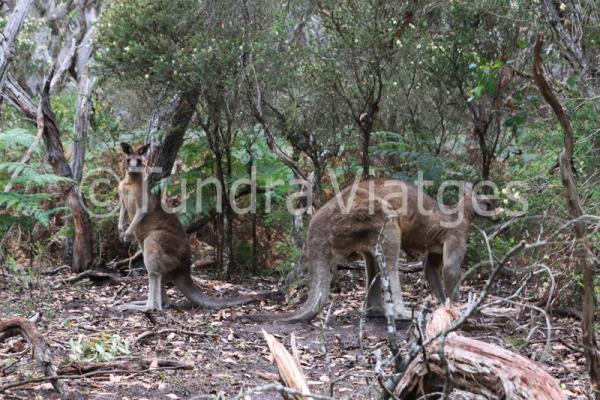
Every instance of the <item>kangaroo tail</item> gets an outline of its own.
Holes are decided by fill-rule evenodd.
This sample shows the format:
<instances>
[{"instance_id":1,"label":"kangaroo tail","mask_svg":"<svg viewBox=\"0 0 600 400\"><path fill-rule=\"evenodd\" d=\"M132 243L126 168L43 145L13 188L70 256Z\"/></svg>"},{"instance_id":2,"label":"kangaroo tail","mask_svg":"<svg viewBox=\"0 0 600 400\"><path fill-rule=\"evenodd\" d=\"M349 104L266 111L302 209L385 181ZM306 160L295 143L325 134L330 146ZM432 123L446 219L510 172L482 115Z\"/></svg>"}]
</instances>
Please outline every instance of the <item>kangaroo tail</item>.
<instances>
[{"instance_id":1,"label":"kangaroo tail","mask_svg":"<svg viewBox=\"0 0 600 400\"><path fill-rule=\"evenodd\" d=\"M268 314L261 314L247 315L246 317L256 322L274 321L286 323L304 322L308 322L315 318L323 308L328 300L332 278L331 267L330 263L328 259L323 259L322 253L317 260L312 259L308 256L308 262L312 262L309 268L310 287L307 300L299 310L290 313Z\"/></svg>"},{"instance_id":2,"label":"kangaroo tail","mask_svg":"<svg viewBox=\"0 0 600 400\"><path fill-rule=\"evenodd\" d=\"M242 296L227 298L217 298L205 295L194 283L188 271L186 271L174 275L173 280L178 289L193 303L198 306L211 309L217 309L231 307L257 301L266 298L265 294L261 294L254 296Z\"/></svg>"}]
</instances>

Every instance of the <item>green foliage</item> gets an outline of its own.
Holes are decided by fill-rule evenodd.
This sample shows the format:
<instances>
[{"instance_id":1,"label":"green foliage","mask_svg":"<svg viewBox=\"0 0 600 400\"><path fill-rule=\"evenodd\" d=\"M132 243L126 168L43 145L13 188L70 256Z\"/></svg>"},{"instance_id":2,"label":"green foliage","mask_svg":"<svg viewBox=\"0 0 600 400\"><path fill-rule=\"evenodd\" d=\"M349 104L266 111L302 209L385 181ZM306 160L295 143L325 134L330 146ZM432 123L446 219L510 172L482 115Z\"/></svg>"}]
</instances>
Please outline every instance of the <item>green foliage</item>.
<instances>
[{"instance_id":1,"label":"green foliage","mask_svg":"<svg viewBox=\"0 0 600 400\"><path fill-rule=\"evenodd\" d=\"M208 76L216 73L215 67L222 73L222 67L237 63L243 52L241 36L228 34L239 29L238 22L230 14L223 18L210 12L223 12L223 17L232 6L222 1L217 8L204 5L193 0L133 0L117 0L109 3L98 25L98 41L99 46L98 59L104 72L115 76L124 81L133 81L145 87L157 87L168 83L172 87L187 90L199 87Z\"/></svg>"},{"instance_id":2,"label":"green foliage","mask_svg":"<svg viewBox=\"0 0 600 400\"><path fill-rule=\"evenodd\" d=\"M52 199L51 195L43 192L43 189L50 186L70 182L67 178L40 172L39 166L17 162L0 162L0 188L12 185L13 189L8 192L0 191L0 209L4 210L0 215L0 232L4 232L14 224L20 224L29 227L37 223L48 226L50 217L65 208L57 207L48 208L45 203ZM0 134L0 151L8 152L29 147L35 138L32 133L24 129L12 129ZM34 150L39 154L39 148Z\"/></svg>"},{"instance_id":3,"label":"green foliage","mask_svg":"<svg viewBox=\"0 0 600 400\"><path fill-rule=\"evenodd\" d=\"M72 353L70 357L73 361L96 362L107 362L112 361L116 357L129 354L128 342L123 338L116 334L110 334L106 332L96 337L88 338L80 334L76 340L70 339L69 343Z\"/></svg>"}]
</instances>

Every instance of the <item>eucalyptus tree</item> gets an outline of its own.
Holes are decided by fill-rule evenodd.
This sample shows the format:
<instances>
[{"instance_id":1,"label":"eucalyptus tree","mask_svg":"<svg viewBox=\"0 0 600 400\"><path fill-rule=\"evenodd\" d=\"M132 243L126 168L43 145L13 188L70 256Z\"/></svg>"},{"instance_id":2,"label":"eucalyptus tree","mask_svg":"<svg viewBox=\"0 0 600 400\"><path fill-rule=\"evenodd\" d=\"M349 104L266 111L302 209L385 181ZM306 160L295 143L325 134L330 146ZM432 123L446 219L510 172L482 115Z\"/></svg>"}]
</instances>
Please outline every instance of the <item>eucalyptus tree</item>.
<instances>
[{"instance_id":1,"label":"eucalyptus tree","mask_svg":"<svg viewBox=\"0 0 600 400\"><path fill-rule=\"evenodd\" d=\"M25 119L37 127L38 140L43 139L47 158L55 174L68 179L61 184L62 193L71 213L74 227L73 242L68 237L65 248L65 262L72 262L72 269L77 272L90 268L94 262L92 244L92 231L90 218L79 189L85 151L85 136L90 113L89 96L91 92L93 80L88 71L93 57L93 49L91 42L93 35L95 18L100 6L99 2L91 0L83 2L65 1L50 1L42 2L26 25L24 34L17 43L16 50L19 56L15 59L11 74L6 75L5 83L2 89L2 96L17 108ZM75 156L73 165L69 165L61 138L61 128L51 108L50 96L58 91L69 77L80 85L80 97L75 124L76 134L81 140L74 142L73 148ZM28 163L33 146L25 155L22 160ZM31 93L39 94L39 100L37 105ZM21 7L23 2L17 2L14 7Z\"/></svg>"},{"instance_id":2,"label":"eucalyptus tree","mask_svg":"<svg viewBox=\"0 0 600 400\"><path fill-rule=\"evenodd\" d=\"M268 140L273 151L286 164L306 189L311 191L313 206L320 207L326 169L329 162L339 156L349 138L351 131L344 106L332 96L322 56L326 49L322 22L309 1L293 1L283 5L271 5L269 17L263 19L264 29L254 33L254 39L249 42L249 58L246 70L250 112L259 123ZM292 154L286 154L287 149L291 150Z\"/></svg>"},{"instance_id":3,"label":"eucalyptus tree","mask_svg":"<svg viewBox=\"0 0 600 400\"><path fill-rule=\"evenodd\" d=\"M527 78L523 79L523 71L529 66L527 47L531 45L535 31L535 10L530 3L485 0L476 3L452 2L431 2L425 17L416 21L416 28L404 44L411 47L411 55L408 59L412 65L417 64L415 82L411 88L416 95L412 101L419 99L424 90L414 90L414 86L442 96L441 107L434 106L434 110L424 110L410 122L417 130L422 129L421 123L429 118L422 113L436 113L440 111L458 121L456 134L462 134L466 140L464 150L468 152L472 142L478 150L475 154L478 161L481 179L489 179L494 160L513 142L526 118L526 97L521 89L531 84ZM464 124L465 118L470 121L469 125ZM445 118L439 121L443 128Z\"/></svg>"},{"instance_id":4,"label":"eucalyptus tree","mask_svg":"<svg viewBox=\"0 0 600 400\"><path fill-rule=\"evenodd\" d=\"M369 149L371 138L381 107L384 91L389 84L393 73L399 64L398 59L403 52L399 45L405 32L411 28L421 5L421 1L389 2L374 0L347 0L342 2L330 0L316 0L314 4L318 11L318 17L323 25L324 45L320 52L320 60L323 64L323 82L329 82L328 86L334 95L345 107L348 116L360 133L361 143L360 147L363 179L370 175Z\"/></svg>"}]
</instances>

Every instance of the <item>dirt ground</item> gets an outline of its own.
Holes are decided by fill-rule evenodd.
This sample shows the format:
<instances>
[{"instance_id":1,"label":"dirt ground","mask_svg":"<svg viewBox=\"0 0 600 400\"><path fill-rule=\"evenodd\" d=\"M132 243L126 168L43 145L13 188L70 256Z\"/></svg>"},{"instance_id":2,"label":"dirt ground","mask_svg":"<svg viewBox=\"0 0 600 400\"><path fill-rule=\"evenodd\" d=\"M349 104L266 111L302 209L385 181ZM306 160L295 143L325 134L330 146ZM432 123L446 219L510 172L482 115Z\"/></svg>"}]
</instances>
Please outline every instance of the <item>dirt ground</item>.
<instances>
[{"instance_id":1,"label":"dirt ground","mask_svg":"<svg viewBox=\"0 0 600 400\"><path fill-rule=\"evenodd\" d=\"M376 351L380 348L384 360L389 358L384 321L380 319L361 320L361 307L364 294L364 272L354 270L340 272L340 291L332 295L333 305L326 325L319 319L310 324L257 324L243 318L246 314L283 309L286 301L274 301L212 312L199 309L188 310L176 307L148 316L143 313L115 311L114 306L123 302L146 298L146 277L138 272L122 278L122 283L94 283L86 279L74 284L64 282L70 275L65 272L50 276L27 274L5 274L0 277L0 319L41 313L43 318L35 325L51 347L55 362L64 369L82 362L82 356L94 362L105 361L113 357L130 360L134 365L145 359L151 367L142 372L119 372L63 381L71 391L70 396L62 397L54 393L49 383L37 382L6 391L0 398L13 399L56 399L60 398L109 399L176 399L233 397L251 389L277 380L276 369L269 360L268 348L260 330L272 333L289 348L291 335L295 335L302 364L312 391L337 398L364 399L376 397L378 387L375 375ZM552 341L549 355L544 356L546 327L543 318L527 309L520 309L514 318L476 316L463 330L463 334L503 346L541 363L548 372L559 380L567 399L584 399L588 384L583 355L577 352L580 321L569 318L552 318ZM17 336L0 343L0 386L41 376L33 362L26 342ZM273 288L275 284L267 279L244 279L243 286L210 279L211 271L194 271L196 283L212 295L223 296ZM406 299L416 310L428 293L420 272L403 276ZM411 324L398 322L398 342L404 350L412 338ZM189 369L161 369L159 360L172 360L189 365ZM245 397L253 399L281 399L279 393L254 393ZM183 301L181 294L173 287L168 290L172 299ZM478 289L467 284L462 289L463 296ZM297 306L290 303L287 310ZM288 300L298 300L299 295ZM161 330L160 334L148 334Z\"/></svg>"}]
</instances>

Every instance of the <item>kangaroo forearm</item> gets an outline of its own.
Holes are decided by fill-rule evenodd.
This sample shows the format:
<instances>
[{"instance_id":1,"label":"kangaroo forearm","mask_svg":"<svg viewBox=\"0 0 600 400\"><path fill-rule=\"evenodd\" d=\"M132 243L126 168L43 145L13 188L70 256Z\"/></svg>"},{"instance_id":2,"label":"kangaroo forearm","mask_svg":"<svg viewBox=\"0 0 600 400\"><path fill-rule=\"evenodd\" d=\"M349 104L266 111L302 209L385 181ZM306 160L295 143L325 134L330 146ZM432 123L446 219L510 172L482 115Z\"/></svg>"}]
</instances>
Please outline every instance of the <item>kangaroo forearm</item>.
<instances>
[{"instance_id":1,"label":"kangaroo forearm","mask_svg":"<svg viewBox=\"0 0 600 400\"><path fill-rule=\"evenodd\" d=\"M131 234L135 228L143 218L145 215L145 213L139 210L138 210L135 215L129 226L126 231L127 233Z\"/></svg>"},{"instance_id":2,"label":"kangaroo forearm","mask_svg":"<svg viewBox=\"0 0 600 400\"><path fill-rule=\"evenodd\" d=\"M126 209L123 204L121 204L120 211L119 215L118 228L119 231L123 231L125 229L126 217Z\"/></svg>"}]
</instances>

